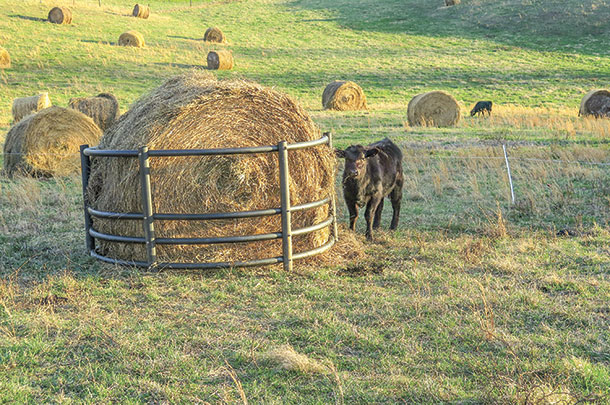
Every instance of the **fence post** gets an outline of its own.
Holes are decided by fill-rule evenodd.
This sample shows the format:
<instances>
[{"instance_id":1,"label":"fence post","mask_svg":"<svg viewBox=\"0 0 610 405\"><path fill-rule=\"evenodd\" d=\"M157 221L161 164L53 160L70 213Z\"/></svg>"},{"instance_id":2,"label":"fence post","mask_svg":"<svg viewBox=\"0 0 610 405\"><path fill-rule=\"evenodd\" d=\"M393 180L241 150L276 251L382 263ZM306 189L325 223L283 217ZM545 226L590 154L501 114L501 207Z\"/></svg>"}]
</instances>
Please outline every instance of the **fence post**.
<instances>
[{"instance_id":1,"label":"fence post","mask_svg":"<svg viewBox=\"0 0 610 405\"><path fill-rule=\"evenodd\" d=\"M333 234L333 237L336 243L338 240L338 229L337 222L336 205L336 201L335 194L334 191L331 195L331 213L333 216L333 226L332 230ZM324 135L328 136L328 143L330 150L331 148L331 153L335 154L333 145L332 132L325 132Z\"/></svg>"},{"instance_id":2,"label":"fence post","mask_svg":"<svg viewBox=\"0 0 610 405\"><path fill-rule=\"evenodd\" d=\"M144 146L139 149L138 155L139 159L140 179L142 199L143 217L143 227L146 243L147 260L150 267L154 266L156 263L156 252L154 228L154 222L152 206L152 197L150 177L150 171L148 147Z\"/></svg>"},{"instance_id":3,"label":"fence post","mask_svg":"<svg viewBox=\"0 0 610 405\"><path fill-rule=\"evenodd\" d=\"M92 226L92 220L91 216L88 211L89 203L88 199L87 194L88 183L90 175L90 157L84 154L84 150L90 146L88 145L81 145L80 148L81 165L82 183L83 196L84 210L85 228L86 234L86 241L87 253L90 254L94 250L95 246L94 238L90 235L90 230Z\"/></svg>"},{"instance_id":4,"label":"fence post","mask_svg":"<svg viewBox=\"0 0 610 405\"><path fill-rule=\"evenodd\" d=\"M504 155L509 183L511 194L511 199L513 206L515 203L515 198L512 180L511 172L506 149L505 144L502 145L503 149Z\"/></svg>"},{"instance_id":5,"label":"fence post","mask_svg":"<svg viewBox=\"0 0 610 405\"><path fill-rule=\"evenodd\" d=\"M283 262L284 270L288 271L292 271L292 242L291 219L291 206L290 199L289 176L287 141L280 141L278 145L279 169L280 175L281 212L282 230L282 242Z\"/></svg>"}]
</instances>

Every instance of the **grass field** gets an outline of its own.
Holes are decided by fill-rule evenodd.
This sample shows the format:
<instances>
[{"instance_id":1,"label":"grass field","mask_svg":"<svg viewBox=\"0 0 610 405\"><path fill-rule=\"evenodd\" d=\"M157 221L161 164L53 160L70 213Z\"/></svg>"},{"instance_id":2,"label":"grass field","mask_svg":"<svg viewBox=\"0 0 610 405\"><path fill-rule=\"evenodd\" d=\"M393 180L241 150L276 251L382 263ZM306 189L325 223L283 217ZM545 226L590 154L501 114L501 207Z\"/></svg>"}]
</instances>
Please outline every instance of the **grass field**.
<instances>
[{"instance_id":1,"label":"grass field","mask_svg":"<svg viewBox=\"0 0 610 405\"><path fill-rule=\"evenodd\" d=\"M47 0L0 1L0 45L10 51L13 67L0 72L0 145L11 123L12 98L48 91L54 105L66 106L70 98L112 91L125 111L137 98L175 74L203 67L209 45L200 40L208 25L223 28L236 59L235 69L217 76L247 78L289 93L307 109L321 129L334 132L337 146L370 142L389 135L405 152L405 185L401 223L397 232L381 231L362 262L318 268L297 263L292 274L275 267L207 272L147 271L104 265L86 256L79 177L45 180L0 177L0 403L292 403L296 404L359 403L610 403L610 121L576 117L581 98L589 89L607 87L610 81L609 0L463 0L459 7L441 8L442 0L279 0L218 1L150 0L152 15L147 21L128 17L134 4L118 0L64 0L74 13L73 25L57 26L42 21L55 3ZM464 117L456 127L445 129L408 127L405 107L413 95L432 89L449 90L459 101ZM336 78L357 81L367 94L370 111L338 113L321 110L321 95L325 85ZM147 45L143 50L116 47L119 34L131 28L144 33ZM488 118L471 118L466 114L477 100L494 100L494 114ZM511 205L501 143L507 144L517 200ZM339 197L340 218L346 223L344 201Z\"/></svg>"}]
</instances>

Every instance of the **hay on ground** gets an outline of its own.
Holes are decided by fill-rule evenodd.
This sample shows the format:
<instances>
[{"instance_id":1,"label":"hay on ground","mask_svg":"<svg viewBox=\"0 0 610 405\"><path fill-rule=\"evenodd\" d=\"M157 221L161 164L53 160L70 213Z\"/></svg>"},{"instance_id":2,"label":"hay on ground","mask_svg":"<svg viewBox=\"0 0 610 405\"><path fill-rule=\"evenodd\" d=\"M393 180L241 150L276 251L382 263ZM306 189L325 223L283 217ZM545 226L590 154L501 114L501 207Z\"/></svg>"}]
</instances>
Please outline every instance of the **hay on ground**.
<instances>
[{"instance_id":1,"label":"hay on ground","mask_svg":"<svg viewBox=\"0 0 610 405\"><path fill-rule=\"evenodd\" d=\"M152 149L224 148L274 145L283 139L290 143L317 139L322 135L302 108L286 95L250 82L236 80L218 81L210 73L194 71L171 79L135 103L103 136L100 149L135 149L145 145ZM232 212L280 207L278 158L275 153L249 155L152 158L150 162L154 213L193 213ZM119 212L142 212L138 159L93 158L89 195L93 207L101 210ZM327 144L317 147L289 152L290 188L292 206L318 200L334 192L335 158ZM156 237L214 237L272 233L281 230L280 216L232 220L184 221L155 221ZM236 261L281 256L281 241L274 240L247 244L195 245L157 245L158 261ZM129 260L146 260L144 245L122 244L97 241L98 251L109 256ZM94 219L94 227L98 231L120 235L143 236L141 222ZM292 224L295 229L323 221L329 213L328 205L292 214ZM295 236L293 241L294 251L299 252L323 245L329 239L329 228L306 235Z\"/></svg>"},{"instance_id":2,"label":"hay on ground","mask_svg":"<svg viewBox=\"0 0 610 405\"><path fill-rule=\"evenodd\" d=\"M292 346L288 345L284 345L270 350L262 355L260 360L264 362L268 362L283 370L302 373L305 374L324 374L329 372L330 368L326 367L321 363L303 354L296 352Z\"/></svg>"},{"instance_id":3,"label":"hay on ground","mask_svg":"<svg viewBox=\"0 0 610 405\"><path fill-rule=\"evenodd\" d=\"M144 38L142 34L134 30L130 30L120 35L118 43L122 46L143 47L145 46L145 42Z\"/></svg>"},{"instance_id":4,"label":"hay on ground","mask_svg":"<svg viewBox=\"0 0 610 405\"><path fill-rule=\"evenodd\" d=\"M349 81L335 81L326 86L322 96L322 102L324 109L328 109L344 111L353 110L366 110L367 106L366 97L361 87L356 83Z\"/></svg>"},{"instance_id":5,"label":"hay on ground","mask_svg":"<svg viewBox=\"0 0 610 405\"><path fill-rule=\"evenodd\" d=\"M11 63L10 56L7 50L1 47L0 48L0 69L4 69L9 68L11 67Z\"/></svg>"},{"instance_id":6,"label":"hay on ground","mask_svg":"<svg viewBox=\"0 0 610 405\"><path fill-rule=\"evenodd\" d=\"M233 68L234 64L234 60L231 51L227 50L217 50L215 51L210 51L207 56L208 69L213 70L229 70Z\"/></svg>"},{"instance_id":7,"label":"hay on ground","mask_svg":"<svg viewBox=\"0 0 610 405\"><path fill-rule=\"evenodd\" d=\"M461 0L445 0L445 6L448 6L446 7L457 5L461 3Z\"/></svg>"},{"instance_id":8,"label":"hay on ground","mask_svg":"<svg viewBox=\"0 0 610 405\"><path fill-rule=\"evenodd\" d=\"M582 99L580 107L579 115L584 116L593 116L597 118L602 117L610 117L610 91L602 89L594 90L587 93Z\"/></svg>"},{"instance_id":9,"label":"hay on ground","mask_svg":"<svg viewBox=\"0 0 610 405\"><path fill-rule=\"evenodd\" d=\"M114 95L107 93L101 93L95 97L77 98L70 99L68 107L81 112L91 118L102 131L104 131L114 123L119 117L119 103Z\"/></svg>"},{"instance_id":10,"label":"hay on ground","mask_svg":"<svg viewBox=\"0 0 610 405\"><path fill-rule=\"evenodd\" d=\"M52 23L59 24L71 24L72 20L72 13L70 9L66 7L53 7L49 12L48 16L48 20Z\"/></svg>"},{"instance_id":11,"label":"hay on ground","mask_svg":"<svg viewBox=\"0 0 610 405\"><path fill-rule=\"evenodd\" d=\"M140 4L136 4L134 7L132 14L134 17L146 19L148 18L150 14L150 10L149 6L144 5Z\"/></svg>"},{"instance_id":12,"label":"hay on ground","mask_svg":"<svg viewBox=\"0 0 610 405\"><path fill-rule=\"evenodd\" d=\"M77 111L60 107L53 106L25 118L11 128L7 134L4 146L4 168L8 175L23 174L48 177L69 175L79 171L80 165L79 148L81 144L96 145L102 135L101 131L90 118Z\"/></svg>"},{"instance_id":13,"label":"hay on ground","mask_svg":"<svg viewBox=\"0 0 610 405\"><path fill-rule=\"evenodd\" d=\"M13 99L12 113L14 122L17 122L29 115L51 106L51 102L47 92L38 95Z\"/></svg>"},{"instance_id":14,"label":"hay on ground","mask_svg":"<svg viewBox=\"0 0 610 405\"><path fill-rule=\"evenodd\" d=\"M219 28L215 27L211 27L206 30L204 36L204 41L218 43L222 43L226 42L226 39L224 34Z\"/></svg>"},{"instance_id":15,"label":"hay on ground","mask_svg":"<svg viewBox=\"0 0 610 405\"><path fill-rule=\"evenodd\" d=\"M455 98L446 92L438 91L432 91L415 96L408 104L408 122L410 126L428 126L443 127L454 126L459 122L460 116L460 108Z\"/></svg>"}]
</instances>

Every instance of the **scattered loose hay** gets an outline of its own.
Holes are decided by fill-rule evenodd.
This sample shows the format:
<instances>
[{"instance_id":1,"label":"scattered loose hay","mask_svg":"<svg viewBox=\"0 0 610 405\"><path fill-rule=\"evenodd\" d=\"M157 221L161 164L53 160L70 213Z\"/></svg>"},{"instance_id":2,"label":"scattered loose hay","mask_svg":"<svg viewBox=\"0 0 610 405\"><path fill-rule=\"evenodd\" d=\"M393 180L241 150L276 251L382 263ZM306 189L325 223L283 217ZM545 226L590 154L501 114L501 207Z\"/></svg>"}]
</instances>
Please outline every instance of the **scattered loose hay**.
<instances>
[{"instance_id":1,"label":"scattered loose hay","mask_svg":"<svg viewBox=\"0 0 610 405\"><path fill-rule=\"evenodd\" d=\"M81 144L96 145L102 135L101 131L90 118L77 111L60 107L53 106L25 118L11 128L7 134L4 146L4 168L9 176L19 173L47 177L70 175L79 171L80 165L79 148Z\"/></svg>"},{"instance_id":2,"label":"scattered loose hay","mask_svg":"<svg viewBox=\"0 0 610 405\"><path fill-rule=\"evenodd\" d=\"M366 110L367 106L366 97L361 87L356 83L349 81L335 81L326 86L322 96L322 103L324 108L328 109L344 111L353 110Z\"/></svg>"},{"instance_id":3,"label":"scattered loose hay","mask_svg":"<svg viewBox=\"0 0 610 405\"><path fill-rule=\"evenodd\" d=\"M14 122L18 122L26 116L51 106L51 102L47 92L41 94L34 96L18 98L14 99L12 109L12 113Z\"/></svg>"},{"instance_id":4,"label":"scattered loose hay","mask_svg":"<svg viewBox=\"0 0 610 405\"><path fill-rule=\"evenodd\" d=\"M460 116L460 108L454 97L447 93L440 91L432 91L415 96L408 104L408 122L410 126L428 126L443 127L454 126L459 122Z\"/></svg>"},{"instance_id":5,"label":"scattered loose hay","mask_svg":"<svg viewBox=\"0 0 610 405\"><path fill-rule=\"evenodd\" d=\"M211 27L206 30L204 36L204 41L211 42L219 43L223 43L227 41L224 34L219 28L215 27Z\"/></svg>"},{"instance_id":6,"label":"scattered loose hay","mask_svg":"<svg viewBox=\"0 0 610 405\"><path fill-rule=\"evenodd\" d=\"M233 68L234 64L234 60L231 51L227 50L217 50L215 51L210 51L207 56L208 69L213 70L229 70Z\"/></svg>"},{"instance_id":7,"label":"scattered loose hay","mask_svg":"<svg viewBox=\"0 0 610 405\"><path fill-rule=\"evenodd\" d=\"M586 116L593 116L597 118L602 117L610 117L610 91L602 89L594 90L587 93L582 99L580 107L579 115Z\"/></svg>"},{"instance_id":8,"label":"scattered loose hay","mask_svg":"<svg viewBox=\"0 0 610 405\"><path fill-rule=\"evenodd\" d=\"M72 20L72 13L70 9L66 7L53 7L49 12L48 17L48 21L52 23L59 24L71 24Z\"/></svg>"},{"instance_id":9,"label":"scattered loose hay","mask_svg":"<svg viewBox=\"0 0 610 405\"><path fill-rule=\"evenodd\" d=\"M91 118L102 131L104 131L114 123L119 117L119 103L114 95L107 93L101 93L95 97L81 98L72 98L69 102L69 108L71 108L81 112Z\"/></svg>"},{"instance_id":10,"label":"scattered loose hay","mask_svg":"<svg viewBox=\"0 0 610 405\"><path fill-rule=\"evenodd\" d=\"M218 81L210 73L194 71L171 79L136 102L102 137L100 149L135 149L145 145L152 149L176 149L245 147L277 144L281 139L291 143L320 138L320 132L302 108L286 95L254 83L235 80ZM278 158L275 153L247 155L152 158L150 162L154 213L193 213L232 212L280 207ZM142 212L138 159L93 158L89 188L89 200L94 208L113 212ZM319 200L334 192L335 158L327 144L316 147L289 152L291 204L295 205ZM156 237L220 237L278 232L281 228L280 216L233 220L193 221L155 221ZM282 242L275 240L245 244L157 246L158 261L238 261L280 256ZM111 257L129 260L145 260L145 250L142 245L113 243L97 241L98 251ZM94 228L101 232L132 236L143 235L141 222L94 219ZM292 222L294 229L319 223L327 217L329 210L327 205L313 209L293 213ZM293 242L295 253L324 245L329 237L329 228L306 235L295 236Z\"/></svg>"},{"instance_id":11,"label":"scattered loose hay","mask_svg":"<svg viewBox=\"0 0 610 405\"><path fill-rule=\"evenodd\" d=\"M284 345L271 350L263 354L261 360L274 364L280 369L295 372L306 374L324 374L330 371L329 369L319 362L295 351L291 345Z\"/></svg>"},{"instance_id":12,"label":"scattered loose hay","mask_svg":"<svg viewBox=\"0 0 610 405\"><path fill-rule=\"evenodd\" d=\"M132 14L134 17L146 19L148 18L150 14L150 10L149 6L142 5L137 3L134 7Z\"/></svg>"},{"instance_id":13,"label":"scattered loose hay","mask_svg":"<svg viewBox=\"0 0 610 405\"><path fill-rule=\"evenodd\" d=\"M10 56L7 50L1 47L0 48L0 69L4 69L9 68L11 67L11 63Z\"/></svg>"},{"instance_id":14,"label":"scattered loose hay","mask_svg":"<svg viewBox=\"0 0 610 405\"><path fill-rule=\"evenodd\" d=\"M142 34L134 30L130 30L120 35L118 43L122 46L143 47L145 46L145 42L144 38Z\"/></svg>"},{"instance_id":15,"label":"scattered loose hay","mask_svg":"<svg viewBox=\"0 0 610 405\"><path fill-rule=\"evenodd\" d=\"M445 6L448 6L446 7L457 5L461 3L461 0L445 0Z\"/></svg>"}]
</instances>

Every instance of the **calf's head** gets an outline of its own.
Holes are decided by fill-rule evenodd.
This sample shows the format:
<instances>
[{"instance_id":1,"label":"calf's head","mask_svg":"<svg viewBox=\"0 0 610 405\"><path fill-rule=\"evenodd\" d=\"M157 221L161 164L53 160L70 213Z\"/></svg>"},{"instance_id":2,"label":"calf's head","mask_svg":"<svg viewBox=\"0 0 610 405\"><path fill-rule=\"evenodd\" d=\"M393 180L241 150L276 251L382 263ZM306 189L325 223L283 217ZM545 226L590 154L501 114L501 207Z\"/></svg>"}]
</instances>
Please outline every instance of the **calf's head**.
<instances>
[{"instance_id":1,"label":"calf's head","mask_svg":"<svg viewBox=\"0 0 610 405\"><path fill-rule=\"evenodd\" d=\"M353 145L344 150L336 150L337 157L345 159L345 166L343 176L344 179L353 178L357 179L362 177L366 171L367 163L368 165L367 159L376 155L379 151L379 149L375 147L371 148L360 145Z\"/></svg>"}]
</instances>

